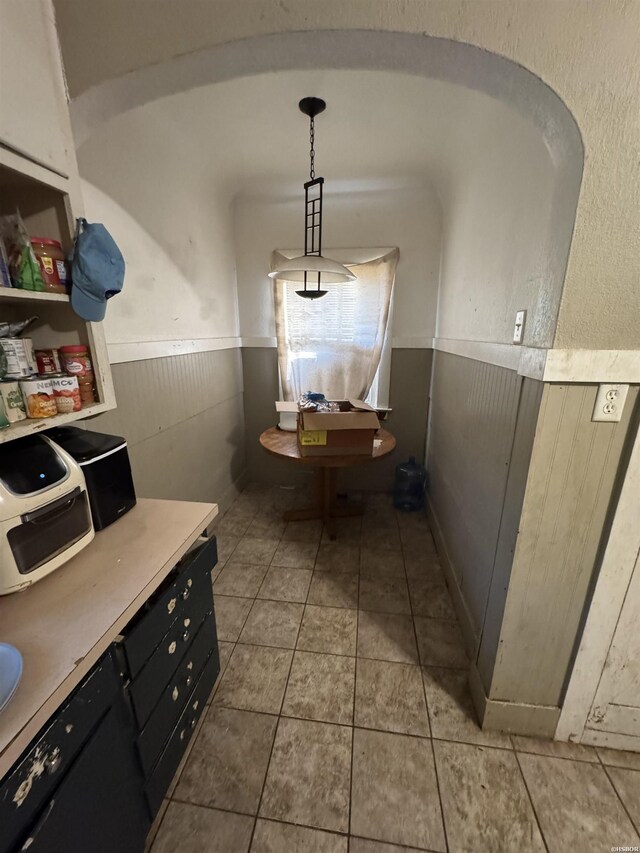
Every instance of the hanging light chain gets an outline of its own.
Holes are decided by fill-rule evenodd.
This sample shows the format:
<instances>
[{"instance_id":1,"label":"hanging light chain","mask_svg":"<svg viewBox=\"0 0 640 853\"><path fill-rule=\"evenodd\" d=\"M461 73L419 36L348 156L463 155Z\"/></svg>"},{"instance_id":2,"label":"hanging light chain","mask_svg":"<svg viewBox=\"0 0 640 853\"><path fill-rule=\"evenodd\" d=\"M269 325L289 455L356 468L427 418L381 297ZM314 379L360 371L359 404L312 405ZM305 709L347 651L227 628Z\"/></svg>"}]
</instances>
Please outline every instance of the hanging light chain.
<instances>
[{"instance_id":1,"label":"hanging light chain","mask_svg":"<svg viewBox=\"0 0 640 853\"><path fill-rule=\"evenodd\" d=\"M310 179L313 180L315 179L315 150L314 146L315 140L315 127L314 116L310 116Z\"/></svg>"}]
</instances>

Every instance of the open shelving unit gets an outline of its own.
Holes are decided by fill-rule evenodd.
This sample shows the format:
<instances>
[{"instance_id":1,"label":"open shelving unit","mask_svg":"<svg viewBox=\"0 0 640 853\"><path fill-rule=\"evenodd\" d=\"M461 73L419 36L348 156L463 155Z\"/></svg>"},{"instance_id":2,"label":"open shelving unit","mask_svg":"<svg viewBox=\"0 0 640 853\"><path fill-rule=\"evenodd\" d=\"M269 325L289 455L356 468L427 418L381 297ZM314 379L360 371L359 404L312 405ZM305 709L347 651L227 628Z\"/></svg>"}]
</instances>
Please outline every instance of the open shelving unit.
<instances>
[{"instance_id":1,"label":"open shelving unit","mask_svg":"<svg viewBox=\"0 0 640 853\"><path fill-rule=\"evenodd\" d=\"M0 287L0 321L16 321L32 317L37 318L24 335L33 339L34 349L58 347L65 345L84 344L90 349L95 378L97 402L77 412L44 419L29 419L12 424L6 429L0 431L0 443L69 423L115 408L115 398L106 344L101 324L88 323L74 313L68 295ZM0 215L10 214L19 209L29 234L59 240L66 253L71 249L73 239L75 215L82 214L81 202L74 188L76 182L41 165L0 144Z\"/></svg>"}]
</instances>

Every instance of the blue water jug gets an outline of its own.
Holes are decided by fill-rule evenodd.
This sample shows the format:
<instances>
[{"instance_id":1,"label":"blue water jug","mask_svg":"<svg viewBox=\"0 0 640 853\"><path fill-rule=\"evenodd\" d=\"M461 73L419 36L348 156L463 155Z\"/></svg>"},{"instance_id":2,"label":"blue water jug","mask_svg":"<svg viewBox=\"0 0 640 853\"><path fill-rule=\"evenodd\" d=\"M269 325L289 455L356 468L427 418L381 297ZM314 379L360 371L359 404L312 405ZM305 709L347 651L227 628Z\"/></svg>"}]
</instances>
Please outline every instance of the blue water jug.
<instances>
[{"instance_id":1,"label":"blue water jug","mask_svg":"<svg viewBox=\"0 0 640 853\"><path fill-rule=\"evenodd\" d=\"M423 465L416 463L415 457L410 457L408 462L402 463L396 466L396 477L394 487L394 507L407 512L421 510L424 506L425 498L426 470Z\"/></svg>"}]
</instances>

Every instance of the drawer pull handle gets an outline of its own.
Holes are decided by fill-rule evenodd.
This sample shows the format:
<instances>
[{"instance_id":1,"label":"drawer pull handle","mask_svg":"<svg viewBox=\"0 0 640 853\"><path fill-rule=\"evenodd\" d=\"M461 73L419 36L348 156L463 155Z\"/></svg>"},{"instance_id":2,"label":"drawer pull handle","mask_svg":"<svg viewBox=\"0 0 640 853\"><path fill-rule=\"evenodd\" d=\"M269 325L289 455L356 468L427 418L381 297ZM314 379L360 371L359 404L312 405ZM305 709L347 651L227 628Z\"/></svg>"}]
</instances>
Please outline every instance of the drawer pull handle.
<instances>
[{"instance_id":1,"label":"drawer pull handle","mask_svg":"<svg viewBox=\"0 0 640 853\"><path fill-rule=\"evenodd\" d=\"M185 642L189 639L190 635L190 634L189 630L185 630L182 635L182 640Z\"/></svg>"},{"instance_id":2,"label":"drawer pull handle","mask_svg":"<svg viewBox=\"0 0 640 853\"><path fill-rule=\"evenodd\" d=\"M191 675L188 675L186 679L186 686L189 687L191 686L193 679Z\"/></svg>"},{"instance_id":3,"label":"drawer pull handle","mask_svg":"<svg viewBox=\"0 0 640 853\"><path fill-rule=\"evenodd\" d=\"M185 587L186 588L182 591L181 596L182 600L186 600L188 599L190 594L190 590L189 589Z\"/></svg>"},{"instance_id":4,"label":"drawer pull handle","mask_svg":"<svg viewBox=\"0 0 640 853\"><path fill-rule=\"evenodd\" d=\"M58 751L53 754L47 757L44 763L48 774L52 775L58 770L60 766L62 761L62 754Z\"/></svg>"},{"instance_id":5,"label":"drawer pull handle","mask_svg":"<svg viewBox=\"0 0 640 853\"><path fill-rule=\"evenodd\" d=\"M194 717L191 721L190 725L191 729L194 729L197 721Z\"/></svg>"}]
</instances>

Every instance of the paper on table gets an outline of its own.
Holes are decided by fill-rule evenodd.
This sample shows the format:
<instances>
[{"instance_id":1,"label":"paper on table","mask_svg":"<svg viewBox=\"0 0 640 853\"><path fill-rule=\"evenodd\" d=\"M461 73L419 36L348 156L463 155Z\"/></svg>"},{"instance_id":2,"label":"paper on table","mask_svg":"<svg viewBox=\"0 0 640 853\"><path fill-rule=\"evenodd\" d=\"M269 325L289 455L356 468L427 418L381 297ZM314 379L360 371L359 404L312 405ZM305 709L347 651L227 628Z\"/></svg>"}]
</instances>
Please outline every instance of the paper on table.
<instances>
[{"instance_id":1,"label":"paper on table","mask_svg":"<svg viewBox=\"0 0 640 853\"><path fill-rule=\"evenodd\" d=\"M373 445L374 443L374 449L378 449L382 444L382 439L374 439Z\"/></svg>"}]
</instances>

